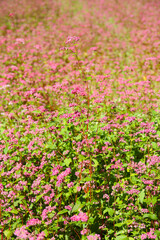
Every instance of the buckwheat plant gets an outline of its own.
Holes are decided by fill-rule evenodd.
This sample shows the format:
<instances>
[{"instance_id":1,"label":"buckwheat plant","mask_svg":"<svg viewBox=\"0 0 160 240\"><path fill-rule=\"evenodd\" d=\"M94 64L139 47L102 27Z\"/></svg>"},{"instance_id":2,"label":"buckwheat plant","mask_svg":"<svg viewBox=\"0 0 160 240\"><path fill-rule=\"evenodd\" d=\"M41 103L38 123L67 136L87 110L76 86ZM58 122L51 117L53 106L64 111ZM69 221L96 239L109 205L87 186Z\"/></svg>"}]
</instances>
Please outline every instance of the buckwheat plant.
<instances>
[{"instance_id":1,"label":"buckwheat plant","mask_svg":"<svg viewBox=\"0 0 160 240\"><path fill-rule=\"evenodd\" d=\"M0 143L0 240L100 240L158 240L160 236L160 180L159 176L160 168L160 51L160 7L159 0L134 1L120 0L93 0L69 1L61 0L54 1L46 0L8 0L0 2Z\"/></svg>"}]
</instances>

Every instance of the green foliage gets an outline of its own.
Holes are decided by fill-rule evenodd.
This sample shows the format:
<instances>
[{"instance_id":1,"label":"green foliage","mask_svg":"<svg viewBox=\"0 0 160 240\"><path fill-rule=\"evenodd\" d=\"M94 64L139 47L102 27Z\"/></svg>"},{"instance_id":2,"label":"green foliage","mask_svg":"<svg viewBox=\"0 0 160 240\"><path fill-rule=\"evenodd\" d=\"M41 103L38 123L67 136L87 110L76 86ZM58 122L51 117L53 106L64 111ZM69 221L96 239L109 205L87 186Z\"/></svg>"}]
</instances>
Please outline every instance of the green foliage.
<instances>
[{"instance_id":1,"label":"green foliage","mask_svg":"<svg viewBox=\"0 0 160 240\"><path fill-rule=\"evenodd\" d=\"M0 2L0 13L2 17L0 21L0 50L2 54L0 61L1 72L0 79L0 211L0 237L5 240L24 239L24 235L28 233L28 239L39 239L42 233L44 239L79 239L86 240L90 237L111 240L125 240L142 239L142 234L153 234L152 238L158 239L160 235L159 230L159 223L160 217L159 206L160 198L159 171L160 149L159 74L159 57L157 49L159 44L157 36L158 29L153 21L157 20L156 3L152 7L148 1L145 7L143 1L133 1L129 6L127 1L104 1L55 1L26 1L22 0L20 6L16 0L11 4L9 0Z\"/></svg>"}]
</instances>

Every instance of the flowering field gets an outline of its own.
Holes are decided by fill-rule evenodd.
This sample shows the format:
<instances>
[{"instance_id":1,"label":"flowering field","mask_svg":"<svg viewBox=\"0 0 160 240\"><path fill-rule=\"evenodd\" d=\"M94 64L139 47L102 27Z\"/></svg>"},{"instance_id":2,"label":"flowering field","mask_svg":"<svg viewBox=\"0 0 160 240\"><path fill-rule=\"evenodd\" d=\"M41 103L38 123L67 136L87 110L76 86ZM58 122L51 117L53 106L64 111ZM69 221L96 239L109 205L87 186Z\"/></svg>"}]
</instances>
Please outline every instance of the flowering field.
<instances>
[{"instance_id":1,"label":"flowering field","mask_svg":"<svg viewBox=\"0 0 160 240\"><path fill-rule=\"evenodd\" d=\"M160 126L160 0L154 0L45 0L0 0L0 7L0 224L0 234L1 240L73 240L130 240L159 239L160 233Z\"/></svg>"}]
</instances>

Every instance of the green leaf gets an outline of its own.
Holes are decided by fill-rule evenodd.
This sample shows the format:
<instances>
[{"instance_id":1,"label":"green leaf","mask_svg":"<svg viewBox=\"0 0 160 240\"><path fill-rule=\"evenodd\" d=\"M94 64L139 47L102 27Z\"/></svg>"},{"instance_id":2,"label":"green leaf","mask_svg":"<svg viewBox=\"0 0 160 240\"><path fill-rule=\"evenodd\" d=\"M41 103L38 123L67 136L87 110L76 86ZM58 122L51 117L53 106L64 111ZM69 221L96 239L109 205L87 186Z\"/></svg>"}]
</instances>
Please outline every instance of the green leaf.
<instances>
[{"instance_id":1,"label":"green leaf","mask_svg":"<svg viewBox=\"0 0 160 240\"><path fill-rule=\"evenodd\" d=\"M7 238L8 239L14 234L9 230L5 230L4 233L4 234Z\"/></svg>"},{"instance_id":2,"label":"green leaf","mask_svg":"<svg viewBox=\"0 0 160 240\"><path fill-rule=\"evenodd\" d=\"M49 236L48 235L48 230L46 229L42 231L45 233L45 237Z\"/></svg>"},{"instance_id":3,"label":"green leaf","mask_svg":"<svg viewBox=\"0 0 160 240\"><path fill-rule=\"evenodd\" d=\"M64 161L65 165L68 167L72 161L71 158L66 158Z\"/></svg>"},{"instance_id":4,"label":"green leaf","mask_svg":"<svg viewBox=\"0 0 160 240\"><path fill-rule=\"evenodd\" d=\"M158 238L160 235L160 231L158 230L156 230L155 233L157 236Z\"/></svg>"},{"instance_id":5,"label":"green leaf","mask_svg":"<svg viewBox=\"0 0 160 240\"><path fill-rule=\"evenodd\" d=\"M86 77L86 81L92 80L92 78L93 77L90 76Z\"/></svg>"},{"instance_id":6,"label":"green leaf","mask_svg":"<svg viewBox=\"0 0 160 240\"><path fill-rule=\"evenodd\" d=\"M129 238L125 235L120 235L116 237L115 240L129 240Z\"/></svg>"},{"instance_id":7,"label":"green leaf","mask_svg":"<svg viewBox=\"0 0 160 240\"><path fill-rule=\"evenodd\" d=\"M19 206L17 205L21 202L18 200L16 201L14 201L14 206Z\"/></svg>"},{"instance_id":8,"label":"green leaf","mask_svg":"<svg viewBox=\"0 0 160 240\"><path fill-rule=\"evenodd\" d=\"M152 198L150 196L149 198L144 200L146 204L147 202L148 205L152 203Z\"/></svg>"},{"instance_id":9,"label":"green leaf","mask_svg":"<svg viewBox=\"0 0 160 240\"><path fill-rule=\"evenodd\" d=\"M58 215L64 214L65 213L69 211L66 209L61 210L59 213L58 211Z\"/></svg>"},{"instance_id":10,"label":"green leaf","mask_svg":"<svg viewBox=\"0 0 160 240\"><path fill-rule=\"evenodd\" d=\"M53 213L49 213L48 216L49 218L53 218L55 216L55 212L51 212Z\"/></svg>"},{"instance_id":11,"label":"green leaf","mask_svg":"<svg viewBox=\"0 0 160 240\"><path fill-rule=\"evenodd\" d=\"M4 154L7 154L8 150L8 145L4 150Z\"/></svg>"},{"instance_id":12,"label":"green leaf","mask_svg":"<svg viewBox=\"0 0 160 240\"><path fill-rule=\"evenodd\" d=\"M11 212L15 214L18 214L18 211L16 209L12 209Z\"/></svg>"},{"instance_id":13,"label":"green leaf","mask_svg":"<svg viewBox=\"0 0 160 240\"><path fill-rule=\"evenodd\" d=\"M149 215L151 214L145 214L144 213L143 218L149 218Z\"/></svg>"},{"instance_id":14,"label":"green leaf","mask_svg":"<svg viewBox=\"0 0 160 240\"><path fill-rule=\"evenodd\" d=\"M135 221L133 220L129 220L129 219L125 221L127 225L129 225L133 223Z\"/></svg>"},{"instance_id":15,"label":"green leaf","mask_svg":"<svg viewBox=\"0 0 160 240\"><path fill-rule=\"evenodd\" d=\"M121 223L116 223L115 226L120 227L124 225L126 223L123 222Z\"/></svg>"},{"instance_id":16,"label":"green leaf","mask_svg":"<svg viewBox=\"0 0 160 240\"><path fill-rule=\"evenodd\" d=\"M0 131L2 134L5 130L5 128L1 127L0 130ZM2 126L2 125L1 124L1 126Z\"/></svg>"},{"instance_id":17,"label":"green leaf","mask_svg":"<svg viewBox=\"0 0 160 240\"><path fill-rule=\"evenodd\" d=\"M152 142L152 146L155 150L157 147L157 143L156 142Z\"/></svg>"},{"instance_id":18,"label":"green leaf","mask_svg":"<svg viewBox=\"0 0 160 240\"><path fill-rule=\"evenodd\" d=\"M74 206L72 210L72 212L75 212L81 208L82 206L81 202L77 202Z\"/></svg>"},{"instance_id":19,"label":"green leaf","mask_svg":"<svg viewBox=\"0 0 160 240\"><path fill-rule=\"evenodd\" d=\"M50 142L45 145L47 149L48 148L52 150L55 149L55 144Z\"/></svg>"},{"instance_id":20,"label":"green leaf","mask_svg":"<svg viewBox=\"0 0 160 240\"><path fill-rule=\"evenodd\" d=\"M36 197L36 202L38 202L43 196L43 194L39 195Z\"/></svg>"},{"instance_id":21,"label":"green leaf","mask_svg":"<svg viewBox=\"0 0 160 240\"><path fill-rule=\"evenodd\" d=\"M135 184L137 179L136 179L135 175L137 174L132 174L130 175L131 177L131 181L134 185Z\"/></svg>"},{"instance_id":22,"label":"green leaf","mask_svg":"<svg viewBox=\"0 0 160 240\"><path fill-rule=\"evenodd\" d=\"M106 166L106 170L108 170L110 168L111 164L110 164Z\"/></svg>"},{"instance_id":23,"label":"green leaf","mask_svg":"<svg viewBox=\"0 0 160 240\"><path fill-rule=\"evenodd\" d=\"M36 113L38 114L41 113L40 110L35 110L31 112Z\"/></svg>"},{"instance_id":24,"label":"green leaf","mask_svg":"<svg viewBox=\"0 0 160 240\"><path fill-rule=\"evenodd\" d=\"M94 165L94 167L97 167L99 164L99 162L95 159L93 159Z\"/></svg>"},{"instance_id":25,"label":"green leaf","mask_svg":"<svg viewBox=\"0 0 160 240\"><path fill-rule=\"evenodd\" d=\"M92 178L89 176L87 177L83 179L82 178L82 182L87 182L92 181Z\"/></svg>"},{"instance_id":26,"label":"green leaf","mask_svg":"<svg viewBox=\"0 0 160 240\"><path fill-rule=\"evenodd\" d=\"M157 220L157 218L156 214L145 214L144 213L143 218L149 218L153 220Z\"/></svg>"},{"instance_id":27,"label":"green leaf","mask_svg":"<svg viewBox=\"0 0 160 240\"><path fill-rule=\"evenodd\" d=\"M158 219L156 215L157 214L150 214L150 219L155 220L157 220Z\"/></svg>"},{"instance_id":28,"label":"green leaf","mask_svg":"<svg viewBox=\"0 0 160 240\"><path fill-rule=\"evenodd\" d=\"M157 201L157 197L153 197L152 199L152 203L154 206Z\"/></svg>"},{"instance_id":29,"label":"green leaf","mask_svg":"<svg viewBox=\"0 0 160 240\"><path fill-rule=\"evenodd\" d=\"M139 194L139 199L140 203L144 203L143 202L145 195L145 190L143 189Z\"/></svg>"},{"instance_id":30,"label":"green leaf","mask_svg":"<svg viewBox=\"0 0 160 240\"><path fill-rule=\"evenodd\" d=\"M69 133L67 129L68 128L65 128L61 129L61 135L65 135L63 136L67 137L69 136Z\"/></svg>"},{"instance_id":31,"label":"green leaf","mask_svg":"<svg viewBox=\"0 0 160 240\"><path fill-rule=\"evenodd\" d=\"M109 215L112 216L113 216L114 212L115 211L111 208L106 208L103 212L104 215L107 211Z\"/></svg>"},{"instance_id":32,"label":"green leaf","mask_svg":"<svg viewBox=\"0 0 160 240\"><path fill-rule=\"evenodd\" d=\"M111 229L111 230L108 231L108 234L111 234L115 231Z\"/></svg>"},{"instance_id":33,"label":"green leaf","mask_svg":"<svg viewBox=\"0 0 160 240\"><path fill-rule=\"evenodd\" d=\"M119 230L121 231L116 232L117 236L124 235L125 234L124 230Z\"/></svg>"},{"instance_id":34,"label":"green leaf","mask_svg":"<svg viewBox=\"0 0 160 240\"><path fill-rule=\"evenodd\" d=\"M92 217L90 217L87 222L89 224L93 224L94 220L94 218Z\"/></svg>"}]
</instances>

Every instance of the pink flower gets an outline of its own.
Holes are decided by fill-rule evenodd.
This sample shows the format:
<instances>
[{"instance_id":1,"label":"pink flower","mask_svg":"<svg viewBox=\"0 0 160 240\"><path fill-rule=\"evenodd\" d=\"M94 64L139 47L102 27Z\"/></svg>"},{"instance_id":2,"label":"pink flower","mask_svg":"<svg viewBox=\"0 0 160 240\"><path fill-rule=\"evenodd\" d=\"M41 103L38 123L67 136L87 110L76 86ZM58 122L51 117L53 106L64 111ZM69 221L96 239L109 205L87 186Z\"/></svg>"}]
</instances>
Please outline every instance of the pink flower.
<instances>
[{"instance_id":1,"label":"pink flower","mask_svg":"<svg viewBox=\"0 0 160 240\"><path fill-rule=\"evenodd\" d=\"M67 184L67 187L70 188L74 186L74 184L75 183L71 182Z\"/></svg>"},{"instance_id":2,"label":"pink flower","mask_svg":"<svg viewBox=\"0 0 160 240\"><path fill-rule=\"evenodd\" d=\"M29 226L33 226L39 224L41 224L41 221L38 219L32 218L34 219L29 219L31 220L27 221L27 225L26 223L27 227Z\"/></svg>"},{"instance_id":3,"label":"pink flower","mask_svg":"<svg viewBox=\"0 0 160 240\"><path fill-rule=\"evenodd\" d=\"M69 150L67 150L63 152L63 155L67 155L69 152Z\"/></svg>"},{"instance_id":4,"label":"pink flower","mask_svg":"<svg viewBox=\"0 0 160 240\"><path fill-rule=\"evenodd\" d=\"M101 239L99 234L94 234L96 235L91 235L87 236L87 239L90 240L100 240Z\"/></svg>"},{"instance_id":5,"label":"pink flower","mask_svg":"<svg viewBox=\"0 0 160 240\"><path fill-rule=\"evenodd\" d=\"M80 221L81 220L79 216L78 215L74 215L69 219L72 221Z\"/></svg>"},{"instance_id":6,"label":"pink flower","mask_svg":"<svg viewBox=\"0 0 160 240\"><path fill-rule=\"evenodd\" d=\"M146 234L142 234L141 236L141 240L143 240L147 238L147 235Z\"/></svg>"},{"instance_id":7,"label":"pink flower","mask_svg":"<svg viewBox=\"0 0 160 240\"><path fill-rule=\"evenodd\" d=\"M77 177L81 174L79 172L75 172L75 174Z\"/></svg>"},{"instance_id":8,"label":"pink flower","mask_svg":"<svg viewBox=\"0 0 160 240\"><path fill-rule=\"evenodd\" d=\"M83 150L81 153L82 155L86 155L86 154Z\"/></svg>"},{"instance_id":9,"label":"pink flower","mask_svg":"<svg viewBox=\"0 0 160 240\"><path fill-rule=\"evenodd\" d=\"M3 190L3 186L0 182L0 190Z\"/></svg>"},{"instance_id":10,"label":"pink flower","mask_svg":"<svg viewBox=\"0 0 160 240\"><path fill-rule=\"evenodd\" d=\"M151 227L150 232L147 233L148 237L149 238L154 239L158 236L156 235L154 235L154 228L152 228Z\"/></svg>"},{"instance_id":11,"label":"pink flower","mask_svg":"<svg viewBox=\"0 0 160 240\"><path fill-rule=\"evenodd\" d=\"M58 174L59 172L59 171L56 166L54 169L53 167L52 174L53 176Z\"/></svg>"},{"instance_id":12,"label":"pink flower","mask_svg":"<svg viewBox=\"0 0 160 240\"><path fill-rule=\"evenodd\" d=\"M14 16L14 13L9 13L9 16L12 17Z\"/></svg>"},{"instance_id":13,"label":"pink flower","mask_svg":"<svg viewBox=\"0 0 160 240\"><path fill-rule=\"evenodd\" d=\"M68 209L70 212L72 209L72 207L68 205L69 206L65 206L65 209Z\"/></svg>"},{"instance_id":14,"label":"pink flower","mask_svg":"<svg viewBox=\"0 0 160 240\"><path fill-rule=\"evenodd\" d=\"M79 185L77 188L78 193L81 189L81 187Z\"/></svg>"},{"instance_id":15,"label":"pink flower","mask_svg":"<svg viewBox=\"0 0 160 240\"><path fill-rule=\"evenodd\" d=\"M22 43L23 45L25 42L23 38L17 38L16 40L16 44Z\"/></svg>"},{"instance_id":16,"label":"pink flower","mask_svg":"<svg viewBox=\"0 0 160 240\"><path fill-rule=\"evenodd\" d=\"M29 232L25 229L25 226L23 226L20 228L15 230L14 234L21 239L28 239Z\"/></svg>"},{"instance_id":17,"label":"pink flower","mask_svg":"<svg viewBox=\"0 0 160 240\"><path fill-rule=\"evenodd\" d=\"M103 197L104 198L108 199L107 200L108 202L110 198L108 194L104 194Z\"/></svg>"},{"instance_id":18,"label":"pink flower","mask_svg":"<svg viewBox=\"0 0 160 240\"><path fill-rule=\"evenodd\" d=\"M143 183L148 185L152 185L154 182L154 180L142 180Z\"/></svg>"},{"instance_id":19,"label":"pink flower","mask_svg":"<svg viewBox=\"0 0 160 240\"><path fill-rule=\"evenodd\" d=\"M59 188L62 182L62 180L58 180L56 184L57 188L58 186Z\"/></svg>"},{"instance_id":20,"label":"pink flower","mask_svg":"<svg viewBox=\"0 0 160 240\"><path fill-rule=\"evenodd\" d=\"M86 213L81 212L80 211L79 216L82 222L87 222L88 218L88 215L87 217Z\"/></svg>"},{"instance_id":21,"label":"pink flower","mask_svg":"<svg viewBox=\"0 0 160 240\"><path fill-rule=\"evenodd\" d=\"M83 229L81 232L81 235L83 235L87 234L88 230L87 229Z\"/></svg>"},{"instance_id":22,"label":"pink flower","mask_svg":"<svg viewBox=\"0 0 160 240\"><path fill-rule=\"evenodd\" d=\"M64 180L62 179L71 173L71 169L69 168L68 168L60 174L59 174L57 178L58 182L60 180Z\"/></svg>"},{"instance_id":23,"label":"pink flower","mask_svg":"<svg viewBox=\"0 0 160 240\"><path fill-rule=\"evenodd\" d=\"M86 213L81 212L77 215L73 215L70 219L72 221L78 221L87 222L88 218L88 215L87 217Z\"/></svg>"},{"instance_id":24,"label":"pink flower","mask_svg":"<svg viewBox=\"0 0 160 240\"><path fill-rule=\"evenodd\" d=\"M42 231L39 235L38 233L37 240L43 240L45 236L45 233Z\"/></svg>"},{"instance_id":25,"label":"pink flower","mask_svg":"<svg viewBox=\"0 0 160 240\"><path fill-rule=\"evenodd\" d=\"M145 213L149 212L148 209L141 209L142 214L143 213Z\"/></svg>"},{"instance_id":26,"label":"pink flower","mask_svg":"<svg viewBox=\"0 0 160 240\"><path fill-rule=\"evenodd\" d=\"M79 41L79 37L73 36L68 36L66 43L67 44L68 43L75 42Z\"/></svg>"}]
</instances>

